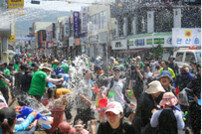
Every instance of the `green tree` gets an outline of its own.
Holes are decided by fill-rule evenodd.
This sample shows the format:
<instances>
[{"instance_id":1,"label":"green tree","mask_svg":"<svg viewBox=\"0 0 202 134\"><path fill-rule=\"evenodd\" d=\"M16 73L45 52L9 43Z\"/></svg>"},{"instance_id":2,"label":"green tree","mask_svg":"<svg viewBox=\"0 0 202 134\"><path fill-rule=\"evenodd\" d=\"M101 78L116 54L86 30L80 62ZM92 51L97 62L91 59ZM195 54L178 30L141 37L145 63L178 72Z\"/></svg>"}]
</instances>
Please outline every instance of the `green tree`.
<instances>
[{"instance_id":1,"label":"green tree","mask_svg":"<svg viewBox=\"0 0 202 134\"><path fill-rule=\"evenodd\" d=\"M162 48L161 44L157 44L159 45L157 47L153 47L152 49L153 55L156 57L154 58L159 58L157 57L162 56L163 52L163 46Z\"/></svg>"}]
</instances>

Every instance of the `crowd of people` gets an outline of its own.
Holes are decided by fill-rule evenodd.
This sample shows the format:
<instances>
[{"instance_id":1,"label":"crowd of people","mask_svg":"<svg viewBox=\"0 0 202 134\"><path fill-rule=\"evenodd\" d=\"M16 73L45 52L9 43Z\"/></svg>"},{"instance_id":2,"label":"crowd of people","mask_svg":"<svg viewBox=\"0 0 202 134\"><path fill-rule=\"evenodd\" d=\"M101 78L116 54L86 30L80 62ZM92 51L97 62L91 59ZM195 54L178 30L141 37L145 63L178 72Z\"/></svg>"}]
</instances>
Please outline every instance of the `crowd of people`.
<instances>
[{"instance_id":1,"label":"crowd of people","mask_svg":"<svg viewBox=\"0 0 202 134\"><path fill-rule=\"evenodd\" d=\"M156 60L147 58L143 61L140 56L125 59L110 57L107 66L103 62L102 57L98 56L97 59L85 61L85 67L82 71L82 79L78 81L83 91L79 91L74 99L79 100L77 104L69 103L64 103L65 121L61 122L52 133L87 134L178 134L180 130L187 134L192 131L193 134L200 134L201 130L201 68L200 64L190 61L190 64L185 64L179 68L175 62L175 58L171 56L168 60L163 60L159 56ZM35 119L39 111L35 110L31 111L27 117L22 121L17 117L22 111L12 106L16 100L20 106L24 106L29 105L20 97L25 94L35 99L40 103L45 99L57 99L69 93L76 92L67 86L71 79L71 67L76 66L74 61L69 58L55 59L57 58L45 56L36 57L26 54L15 55L9 63L0 62L0 133L6 134L10 134L14 133L18 134L30 134L38 131L39 125ZM72 115L72 110L75 106L77 114L74 118ZM56 89L50 88L50 84L56 86ZM56 90L62 86L63 90Z\"/></svg>"}]
</instances>

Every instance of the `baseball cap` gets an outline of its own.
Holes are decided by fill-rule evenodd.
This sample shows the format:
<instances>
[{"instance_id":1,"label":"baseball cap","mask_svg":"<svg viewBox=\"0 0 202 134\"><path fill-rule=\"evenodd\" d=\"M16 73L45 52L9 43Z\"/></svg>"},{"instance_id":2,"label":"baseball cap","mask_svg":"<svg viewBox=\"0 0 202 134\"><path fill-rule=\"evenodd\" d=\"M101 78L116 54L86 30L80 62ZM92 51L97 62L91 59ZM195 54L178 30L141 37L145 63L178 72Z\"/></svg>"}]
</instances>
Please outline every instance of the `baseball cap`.
<instances>
[{"instance_id":1,"label":"baseball cap","mask_svg":"<svg viewBox=\"0 0 202 134\"><path fill-rule=\"evenodd\" d=\"M67 133L65 132L71 133L75 133L75 128L71 127L70 124L64 121L65 122L61 122L58 126L59 132L62 133Z\"/></svg>"},{"instance_id":2,"label":"baseball cap","mask_svg":"<svg viewBox=\"0 0 202 134\"><path fill-rule=\"evenodd\" d=\"M113 101L114 102L110 102L107 106L107 111L106 109L105 113L108 112L112 112L117 115L118 114L123 113L123 108L121 104L119 102Z\"/></svg>"}]
</instances>

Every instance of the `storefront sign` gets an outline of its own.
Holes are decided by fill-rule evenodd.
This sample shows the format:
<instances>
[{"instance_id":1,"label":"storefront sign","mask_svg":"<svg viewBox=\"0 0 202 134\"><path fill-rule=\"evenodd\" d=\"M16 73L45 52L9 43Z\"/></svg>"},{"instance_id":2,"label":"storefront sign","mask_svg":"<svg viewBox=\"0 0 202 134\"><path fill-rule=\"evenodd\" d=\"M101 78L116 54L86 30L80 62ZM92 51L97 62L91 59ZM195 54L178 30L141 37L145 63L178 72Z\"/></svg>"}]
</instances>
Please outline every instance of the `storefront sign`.
<instances>
[{"instance_id":1,"label":"storefront sign","mask_svg":"<svg viewBox=\"0 0 202 134\"><path fill-rule=\"evenodd\" d=\"M175 46L179 47L194 46L200 46L201 44L201 29L199 28L189 28L191 29L185 28L173 28L172 31L172 44Z\"/></svg>"},{"instance_id":2,"label":"storefront sign","mask_svg":"<svg viewBox=\"0 0 202 134\"><path fill-rule=\"evenodd\" d=\"M23 8L24 6L24 0L8 0L8 7L9 9L18 8Z\"/></svg>"},{"instance_id":3,"label":"storefront sign","mask_svg":"<svg viewBox=\"0 0 202 134\"><path fill-rule=\"evenodd\" d=\"M69 46L74 46L74 37L70 37L69 40Z\"/></svg>"},{"instance_id":4,"label":"storefront sign","mask_svg":"<svg viewBox=\"0 0 202 134\"><path fill-rule=\"evenodd\" d=\"M86 33L88 28L87 24L88 22L88 7L82 7L81 10L81 33Z\"/></svg>"},{"instance_id":5,"label":"storefront sign","mask_svg":"<svg viewBox=\"0 0 202 134\"><path fill-rule=\"evenodd\" d=\"M80 40L81 39L77 38L74 40L75 46L79 46L80 44Z\"/></svg>"},{"instance_id":6,"label":"storefront sign","mask_svg":"<svg viewBox=\"0 0 202 134\"><path fill-rule=\"evenodd\" d=\"M112 50L126 50L127 48L127 40L119 40L115 41L112 41L111 47L112 45Z\"/></svg>"},{"instance_id":7,"label":"storefront sign","mask_svg":"<svg viewBox=\"0 0 202 134\"><path fill-rule=\"evenodd\" d=\"M74 37L77 38L78 38L80 33L80 23L79 12L73 12L73 23Z\"/></svg>"},{"instance_id":8,"label":"storefront sign","mask_svg":"<svg viewBox=\"0 0 202 134\"><path fill-rule=\"evenodd\" d=\"M156 33L154 34L148 34L136 35L128 38L129 40L129 47L130 49L141 48L152 48L154 46L158 46L156 45L160 44L165 47L172 47L172 38L171 33Z\"/></svg>"}]
</instances>

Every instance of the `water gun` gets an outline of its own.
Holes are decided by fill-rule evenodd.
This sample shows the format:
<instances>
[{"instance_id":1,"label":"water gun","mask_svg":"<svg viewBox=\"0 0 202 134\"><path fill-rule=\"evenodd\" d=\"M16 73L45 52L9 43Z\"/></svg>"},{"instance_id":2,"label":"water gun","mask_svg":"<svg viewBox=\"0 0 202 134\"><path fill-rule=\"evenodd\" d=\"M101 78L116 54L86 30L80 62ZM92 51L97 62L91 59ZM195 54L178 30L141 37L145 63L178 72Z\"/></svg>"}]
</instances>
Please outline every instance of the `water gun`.
<instances>
[{"instance_id":1,"label":"water gun","mask_svg":"<svg viewBox=\"0 0 202 134\"><path fill-rule=\"evenodd\" d=\"M48 117L39 113L38 113L36 117L34 118L39 120L39 122L38 122L41 126L42 127L46 129L50 129L52 128L51 124L53 120L53 119L52 117ZM21 111L19 115L17 115L17 118L23 118L25 119L28 115L34 111L31 107L23 106L24 107L19 106L15 109L17 109Z\"/></svg>"},{"instance_id":2,"label":"water gun","mask_svg":"<svg viewBox=\"0 0 202 134\"><path fill-rule=\"evenodd\" d=\"M176 106L174 106L175 110L179 111L180 112L181 112L184 122L186 120L186 116L188 113L186 110L185 113L178 107Z\"/></svg>"},{"instance_id":3,"label":"water gun","mask_svg":"<svg viewBox=\"0 0 202 134\"><path fill-rule=\"evenodd\" d=\"M128 94L128 95L130 98L134 98L135 97L132 91L129 93Z\"/></svg>"}]
</instances>

